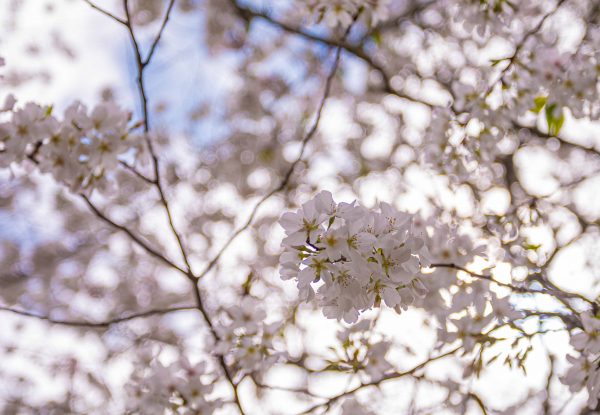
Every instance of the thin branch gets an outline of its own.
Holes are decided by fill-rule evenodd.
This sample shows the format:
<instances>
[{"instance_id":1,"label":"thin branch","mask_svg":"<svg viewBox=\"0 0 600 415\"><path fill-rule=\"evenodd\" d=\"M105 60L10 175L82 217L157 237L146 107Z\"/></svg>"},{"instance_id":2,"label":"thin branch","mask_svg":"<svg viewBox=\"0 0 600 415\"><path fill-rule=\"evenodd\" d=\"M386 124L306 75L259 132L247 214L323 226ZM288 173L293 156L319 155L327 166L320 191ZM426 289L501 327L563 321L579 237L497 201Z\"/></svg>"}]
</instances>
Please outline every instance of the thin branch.
<instances>
[{"instance_id":1,"label":"thin branch","mask_svg":"<svg viewBox=\"0 0 600 415\"><path fill-rule=\"evenodd\" d=\"M158 33L155 38L149 53L146 59L142 58L140 47L134 31L130 14L128 0L124 0L124 8L126 16L125 22L133 48L137 67L137 79L138 91L142 108L144 132L145 140L152 159L154 174L154 183L159 194L160 201L163 206L167 216L169 226L176 240L184 262L187 269L187 274L189 278L193 278L193 274L186 249L185 249L182 238L175 226L173 216L165 195L161 181L159 163L157 155L148 133L150 129L150 122L148 108L148 99L144 82L144 70L149 64L163 33L170 16L175 0L171 0Z\"/></svg>"},{"instance_id":2,"label":"thin branch","mask_svg":"<svg viewBox=\"0 0 600 415\"><path fill-rule=\"evenodd\" d=\"M162 254L152 247L129 229L126 226L118 224L109 218L96 207L86 195L80 194L81 197L97 217L116 229L125 233L138 245L151 255L170 267L186 275L189 273L171 261Z\"/></svg>"},{"instance_id":3,"label":"thin branch","mask_svg":"<svg viewBox=\"0 0 600 415\"><path fill-rule=\"evenodd\" d=\"M133 48L138 70L137 79L138 88L142 109L144 131L146 134L149 130L148 103L144 84L143 71L144 67L145 67L138 42L134 31L129 10L128 0L123 0L123 4L126 17L124 23L127 29Z\"/></svg>"},{"instance_id":4,"label":"thin branch","mask_svg":"<svg viewBox=\"0 0 600 415\"><path fill-rule=\"evenodd\" d=\"M584 144L580 143L575 143L564 138L541 131L537 128L520 124L516 122L513 122L513 127L518 130L523 130L527 132L544 140L551 139L555 139L559 141L561 145L567 148L572 149L577 149L582 150L592 157L598 158L600 155L600 151L593 144L589 145Z\"/></svg>"},{"instance_id":5,"label":"thin branch","mask_svg":"<svg viewBox=\"0 0 600 415\"><path fill-rule=\"evenodd\" d=\"M314 405L297 415L306 415L322 407L329 407L342 398L353 394L364 388L372 386L378 386L385 381L397 379L406 376L411 375L433 362L454 354L462 347L457 347L447 352L430 358L408 370L403 372L395 372L385 375L379 380L366 383L362 383L356 387L352 389L330 398L326 402Z\"/></svg>"},{"instance_id":6,"label":"thin branch","mask_svg":"<svg viewBox=\"0 0 600 415\"><path fill-rule=\"evenodd\" d=\"M325 103L329 95L335 74L337 70L341 56L341 47L337 47L334 64L326 80L324 93L317 110L313 124L304 137L302 141L302 145L300 153L298 157L290 166L284 178L279 186L261 198L261 199L254 207L247 221L242 227L238 228L225 244L204 269L197 277L199 279L206 275L217 263L222 255L234 240L251 225L258 210L263 203L276 193L282 190L288 183L295 167L302 159L307 144L316 133L322 114ZM220 337L213 325L203 303L201 293L197 281L193 281L197 305L203 316L215 340L219 341ZM241 414L244 414L239 398L237 386L222 355L217 355L218 359L221 366L228 381L231 385L234 393L235 402ZM345 33L344 37L348 34L352 26L351 24Z\"/></svg>"},{"instance_id":7,"label":"thin branch","mask_svg":"<svg viewBox=\"0 0 600 415\"><path fill-rule=\"evenodd\" d=\"M488 411L487 411L484 403L482 399L476 394L471 392L467 396L477 403L476 404L479 406L483 415L488 415Z\"/></svg>"},{"instance_id":8,"label":"thin branch","mask_svg":"<svg viewBox=\"0 0 600 415\"><path fill-rule=\"evenodd\" d=\"M512 284L502 282L495 279L492 276L478 273L469 270L464 267L458 265L453 263L446 264L442 263L435 263L430 265L431 268L449 268L454 269L458 271L462 271L472 276L477 278L486 280L496 284L510 289L516 292L525 293L542 293L542 292L524 287L519 287Z\"/></svg>"},{"instance_id":9,"label":"thin branch","mask_svg":"<svg viewBox=\"0 0 600 415\"><path fill-rule=\"evenodd\" d=\"M107 16L119 23L126 26L126 22L122 19L118 17L104 9L98 6L91 1L89 0L82 0L94 9Z\"/></svg>"},{"instance_id":10,"label":"thin branch","mask_svg":"<svg viewBox=\"0 0 600 415\"><path fill-rule=\"evenodd\" d=\"M274 385L267 385L260 382L253 377L252 379L257 387L264 389L274 390L286 392L306 395L314 398L321 399L327 399L329 398L319 395L315 394L306 388L294 388L282 386Z\"/></svg>"},{"instance_id":11,"label":"thin branch","mask_svg":"<svg viewBox=\"0 0 600 415\"><path fill-rule=\"evenodd\" d=\"M297 158L292 162L282 180L278 186L262 197L252 210L246 222L236 230L198 276L198 278L202 278L216 265L220 258L234 240L242 233L249 228L262 204L286 187L290 180L295 168L302 160L307 145L317 131L325 104L329 96L335 75L340 62L342 47L338 46L335 53L334 63L326 80L325 85L324 92L319 103L313 123L302 139L300 152Z\"/></svg>"},{"instance_id":12,"label":"thin branch","mask_svg":"<svg viewBox=\"0 0 600 415\"><path fill-rule=\"evenodd\" d=\"M517 320L521 320L532 317L537 317L542 321L546 319L553 318L559 318L565 325L569 330L576 328L583 328L582 323L575 314L569 314L558 312L537 311L525 310L519 310L525 314L525 316Z\"/></svg>"},{"instance_id":13,"label":"thin branch","mask_svg":"<svg viewBox=\"0 0 600 415\"><path fill-rule=\"evenodd\" d=\"M552 354L548 354L549 364L549 370L547 378L545 392L546 390L546 395L543 404L543 415L552 415L551 390L552 380L554 375L555 365L555 358Z\"/></svg>"},{"instance_id":14,"label":"thin branch","mask_svg":"<svg viewBox=\"0 0 600 415\"><path fill-rule=\"evenodd\" d=\"M170 16L173 7L176 0L170 0L169 4L165 13L165 15L159 30L153 42L146 58L143 62L143 66L147 66L150 62L152 58L158 44L164 31Z\"/></svg>"},{"instance_id":15,"label":"thin branch","mask_svg":"<svg viewBox=\"0 0 600 415\"><path fill-rule=\"evenodd\" d=\"M208 326L211 333L216 342L220 341L221 338L216 330L206 309L203 302L199 286L196 280L191 280L194 288L194 293L196 300L197 308L201 313ZM234 402L238 409L241 415L245 415L239 396L238 389L238 384L234 382L232 373L226 363L223 354L217 354L216 356L220 366L222 369L226 378L232 389L234 396Z\"/></svg>"},{"instance_id":16,"label":"thin branch","mask_svg":"<svg viewBox=\"0 0 600 415\"><path fill-rule=\"evenodd\" d=\"M181 270L191 282L196 300L196 308L200 311L216 341L220 340L203 302L201 292L191 268L186 251L183 244L182 239L176 229L168 202L167 202L161 182L158 158L148 134L144 135L152 161L154 173L154 178L153 182L158 190L161 202L166 212L171 230L176 239L188 271ZM154 41L150 52L147 58L143 60L140 49L131 21L129 9L128 0L123 0L126 17L125 23L128 30L130 39L133 46L135 58L137 65L137 84L142 108L144 131L146 134L150 129L150 123L148 109L148 100L145 88L144 79L144 69L148 66L169 18L169 16L174 0L170 4L162 25ZM245 414L240 401L237 387L222 355L218 355L217 358L226 378L232 389L235 403L241 415Z\"/></svg>"},{"instance_id":17,"label":"thin branch","mask_svg":"<svg viewBox=\"0 0 600 415\"><path fill-rule=\"evenodd\" d=\"M430 6L436 3L436 0L431 0L426 2L414 1L412 5L407 8L404 12L397 16L388 19L380 23L376 26L368 31L363 38L363 42L367 38L375 33L380 33L385 31L389 29L394 29L398 28L401 23L415 17L420 13Z\"/></svg>"},{"instance_id":18,"label":"thin branch","mask_svg":"<svg viewBox=\"0 0 600 415\"><path fill-rule=\"evenodd\" d=\"M582 300L595 309L598 305L594 302L581 295L576 293L566 292L560 289L552 283L537 273L535 280L540 282L546 289L545 291L536 290L526 287L516 286L512 284L499 281L495 279L491 276L474 272L456 264L451 263L449 264L436 263L429 266L433 268L450 268L464 272L474 277L487 280L497 285L508 288L519 293L542 294L551 295L558 298L572 298Z\"/></svg>"},{"instance_id":19,"label":"thin branch","mask_svg":"<svg viewBox=\"0 0 600 415\"><path fill-rule=\"evenodd\" d=\"M0 310L23 316L30 317L46 321L53 324L63 325L75 327L98 328L107 328L113 325L140 318L144 318L159 315L163 315L178 311L191 310L196 310L196 306L181 306L164 309L154 309L117 318L105 321L99 322L84 321L55 319L51 317L9 307L0 305Z\"/></svg>"},{"instance_id":20,"label":"thin branch","mask_svg":"<svg viewBox=\"0 0 600 415\"><path fill-rule=\"evenodd\" d=\"M278 20L273 17L268 13L251 9L241 5L236 0L230 0L230 2L240 15L243 18L248 22L255 18L259 18L264 20L286 32L300 36L308 40L324 44L330 46L344 49L345 51L366 63L381 76L383 85L383 92L388 93L415 103L425 105L431 108L437 105L422 100L406 94L394 88L391 83L391 77L386 71L384 67L368 54L364 50L361 46L350 44L345 41L345 37L341 40L332 39L327 37L320 36Z\"/></svg>"},{"instance_id":21,"label":"thin branch","mask_svg":"<svg viewBox=\"0 0 600 415\"><path fill-rule=\"evenodd\" d=\"M139 178L145 182L149 184L155 184L154 180L149 178L137 170L135 167L128 164L123 161L119 161L119 164Z\"/></svg>"},{"instance_id":22,"label":"thin branch","mask_svg":"<svg viewBox=\"0 0 600 415\"><path fill-rule=\"evenodd\" d=\"M536 25L526 33L516 47L512 55L503 60L508 60L508 65L502 69L498 76L487 88L481 96L484 99L491 93L497 83L502 81L506 73L513 67L516 62L518 55L529 39L540 31L547 19L554 15L566 0L559 0L553 10L544 15Z\"/></svg>"},{"instance_id":23,"label":"thin branch","mask_svg":"<svg viewBox=\"0 0 600 415\"><path fill-rule=\"evenodd\" d=\"M597 312L599 306L597 302L590 300L584 296L578 293L569 292L561 289L548 279L545 273L538 273L531 276L532 280L537 281L545 287L548 293L557 297L572 299L577 299L582 301L590 305L595 313Z\"/></svg>"}]
</instances>

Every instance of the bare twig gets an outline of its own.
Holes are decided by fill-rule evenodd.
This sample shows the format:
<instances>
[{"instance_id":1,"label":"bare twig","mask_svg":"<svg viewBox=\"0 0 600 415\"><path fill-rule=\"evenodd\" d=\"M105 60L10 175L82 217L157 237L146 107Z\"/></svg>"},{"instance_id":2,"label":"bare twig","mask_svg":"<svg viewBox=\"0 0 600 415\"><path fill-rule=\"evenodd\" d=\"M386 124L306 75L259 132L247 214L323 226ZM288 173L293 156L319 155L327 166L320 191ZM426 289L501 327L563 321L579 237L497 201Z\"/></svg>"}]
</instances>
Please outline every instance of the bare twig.
<instances>
[{"instance_id":1,"label":"bare twig","mask_svg":"<svg viewBox=\"0 0 600 415\"><path fill-rule=\"evenodd\" d=\"M176 240L186 267L188 276L192 277L193 274L186 250L184 246L182 238L175 226L173 216L165 195L161 180L159 164L158 158L148 133L150 129L150 122L148 108L148 99L145 87L144 78L144 69L148 66L165 29L167 23L169 19L175 0L171 0L166 12L160 28L152 44L150 51L145 59L142 56L138 41L134 31L129 9L128 0L124 0L124 9L126 17L125 23L132 44L137 65L137 79L138 91L142 108L144 132L147 146L152 159L154 174L153 182L159 194L160 201L163 206L166 213L170 228Z\"/></svg>"},{"instance_id":2,"label":"bare twig","mask_svg":"<svg viewBox=\"0 0 600 415\"><path fill-rule=\"evenodd\" d=\"M458 271L462 271L474 277L492 282L496 284L510 289L516 292L523 293L540 293L540 291L532 290L528 288L524 287L519 287L512 284L502 282L495 279L491 276L474 272L456 264L451 263L447 264L443 263L435 263L430 266L432 268L449 268L454 269Z\"/></svg>"},{"instance_id":3,"label":"bare twig","mask_svg":"<svg viewBox=\"0 0 600 415\"><path fill-rule=\"evenodd\" d=\"M122 19L118 17L106 10L98 6L91 1L89 0L82 0L94 9L107 16L119 23L126 26L126 22Z\"/></svg>"},{"instance_id":4,"label":"bare twig","mask_svg":"<svg viewBox=\"0 0 600 415\"><path fill-rule=\"evenodd\" d=\"M547 378L545 392L546 390L546 395L543 404L543 415L552 415L551 389L552 381L554 375L555 365L555 357L551 354L548 355L549 363L549 370Z\"/></svg>"},{"instance_id":5,"label":"bare twig","mask_svg":"<svg viewBox=\"0 0 600 415\"><path fill-rule=\"evenodd\" d=\"M149 244L143 240L131 230L125 226L115 222L98 209L85 194L80 194L81 197L95 215L108 224L116 229L126 233L129 237L131 239L148 253L170 267L186 275L189 273L171 261L164 255L153 248Z\"/></svg>"},{"instance_id":6,"label":"bare twig","mask_svg":"<svg viewBox=\"0 0 600 415\"><path fill-rule=\"evenodd\" d=\"M417 365L411 369L403 372L395 372L385 375L379 380L361 384L354 388L328 399L326 402L314 405L297 415L307 415L320 408L325 407L329 407L342 398L353 394L364 388L372 386L377 386L386 381L392 380L411 375L435 361L454 354L462 347L457 347L447 352L433 357L432 357Z\"/></svg>"},{"instance_id":7,"label":"bare twig","mask_svg":"<svg viewBox=\"0 0 600 415\"><path fill-rule=\"evenodd\" d=\"M488 415L488 410L487 412L486 407L482 399L476 394L472 392L468 394L468 397L472 399L479 407L483 415Z\"/></svg>"},{"instance_id":8,"label":"bare twig","mask_svg":"<svg viewBox=\"0 0 600 415\"><path fill-rule=\"evenodd\" d=\"M380 75L383 85L383 92L388 93L415 103L418 103L432 108L436 105L404 93L392 87L391 78L382 64L378 63L374 58L364 51L360 45L351 44L346 42L345 37L341 40L334 39L314 34L303 29L278 20L266 12L254 10L239 4L236 0L230 0L231 4L246 21L250 21L255 18L262 19L279 28L289 33L298 35L308 40L343 49L350 54L363 61L367 64Z\"/></svg>"},{"instance_id":9,"label":"bare twig","mask_svg":"<svg viewBox=\"0 0 600 415\"><path fill-rule=\"evenodd\" d=\"M450 268L462 271L476 278L487 280L499 286L509 288L513 291L518 293L551 295L560 301L569 309L574 313L577 311L566 301L569 299L578 299L588 304L594 311L598 310L599 305L595 302L578 293L573 293L562 290L555 285L541 274L535 274L531 279L539 282L544 286L545 290L538 290L522 286L516 286L512 284L502 282L495 279L491 276L474 272L467 269L456 264L431 264L431 268Z\"/></svg>"},{"instance_id":10,"label":"bare twig","mask_svg":"<svg viewBox=\"0 0 600 415\"><path fill-rule=\"evenodd\" d=\"M140 318L144 318L159 315L163 315L179 311L190 310L196 310L196 306L181 306L164 309L154 309L143 312L128 315L110 320L99 322L72 320L55 319L51 317L9 307L0 305L0 310L23 316L30 317L46 321L53 324L63 325L75 327L96 328L107 328L113 325Z\"/></svg>"},{"instance_id":11,"label":"bare twig","mask_svg":"<svg viewBox=\"0 0 600 415\"><path fill-rule=\"evenodd\" d=\"M162 22L159 30L153 42L146 58L143 62L143 66L147 66L150 62L152 58L158 44L161 38L170 16L173 7L176 0L170 0L164 18Z\"/></svg>"},{"instance_id":12,"label":"bare twig","mask_svg":"<svg viewBox=\"0 0 600 415\"><path fill-rule=\"evenodd\" d=\"M199 279L206 275L217 263L222 255L234 240L251 225L261 205L272 196L284 188L290 179L295 166L299 163L304 153L307 144L314 135L318 127L324 105L329 95L333 79L337 70L341 54L341 48L338 47L333 67L327 79L325 87L325 91L318 107L314 122L302 140L302 146L300 154L293 164L289 168L284 178L279 186L261 198L261 199L254 207L248 219L243 226L239 228L233 233L225 244L207 265L197 278ZM220 337L216 331L204 306L199 289L198 284L194 281L194 285L198 308L199 308L212 333L213 337L218 341ZM243 413L238 394L237 385L234 381L224 360L223 356L219 355L218 358L225 375L232 386L234 393L234 398L240 412Z\"/></svg>"},{"instance_id":13,"label":"bare twig","mask_svg":"<svg viewBox=\"0 0 600 415\"><path fill-rule=\"evenodd\" d=\"M257 387L265 389L281 391L285 392L301 394L309 396L314 398L321 399L327 399L329 398L319 395L315 394L306 388L294 388L282 386L275 385L271 385L263 384L253 377L252 379Z\"/></svg>"},{"instance_id":14,"label":"bare twig","mask_svg":"<svg viewBox=\"0 0 600 415\"><path fill-rule=\"evenodd\" d=\"M151 181L155 186L159 194L160 200L166 212L170 228L176 239L187 269L177 268L184 273L191 282L196 300L196 308L200 311L216 341L220 339L205 307L197 280L193 273L182 239L175 227L173 217L162 186L158 157L148 134L145 134L146 143L152 159L154 177ZM144 132L148 133L150 129L150 122L148 108L148 99L144 82L144 69L149 65L167 23L175 0L171 0L163 21L147 57L143 59L133 27L129 10L128 0L123 0L126 17L125 22L133 48L137 67L137 80L138 92L142 108ZM241 405L237 387L222 355L218 355L217 358L227 380L233 389L234 401L240 413L244 415L244 411Z\"/></svg>"},{"instance_id":15,"label":"bare twig","mask_svg":"<svg viewBox=\"0 0 600 415\"><path fill-rule=\"evenodd\" d=\"M149 184L154 184L155 182L154 180L149 178L140 172L134 167L123 161L119 161L119 164L131 172L136 176L145 182Z\"/></svg>"},{"instance_id":16,"label":"bare twig","mask_svg":"<svg viewBox=\"0 0 600 415\"><path fill-rule=\"evenodd\" d=\"M200 289L196 280L193 280L194 293L196 300L196 304L197 308L201 313L205 321L206 322L213 337L217 342L221 340L221 338L216 330L208 313L204 305ZM226 363L223 354L217 354L216 357L222 370L223 370L225 376L232 389L234 396L234 402L238 409L241 415L245 414L239 397L238 388L238 384L234 382L232 373Z\"/></svg>"},{"instance_id":17,"label":"bare twig","mask_svg":"<svg viewBox=\"0 0 600 415\"><path fill-rule=\"evenodd\" d=\"M559 0L554 9L544 15L536 25L525 34L521 40L516 46L512 55L502 60L508 60L508 65L503 68L496 79L488 85L487 89L481 94L481 98L484 99L490 94L498 82L502 82L505 75L514 65L520 52L530 38L539 32L539 31L547 20L549 18L555 14L566 0Z\"/></svg>"},{"instance_id":18,"label":"bare twig","mask_svg":"<svg viewBox=\"0 0 600 415\"><path fill-rule=\"evenodd\" d=\"M581 300L593 307L598 307L594 302L579 294L564 291L555 286L554 284L540 276L536 279L545 286L546 290L542 291L520 286L516 286L512 284L499 281L495 279L491 276L474 272L456 264L451 263L449 264L436 263L431 265L432 268L450 268L462 271L474 277L487 280L497 285L508 288L518 293L545 294L554 296L558 298L573 298Z\"/></svg>"},{"instance_id":19,"label":"bare twig","mask_svg":"<svg viewBox=\"0 0 600 415\"><path fill-rule=\"evenodd\" d=\"M307 145L317 131L325 104L330 93L333 82L341 57L342 46L336 48L334 63L326 80L323 94L320 101L312 124L301 141L301 147L299 155L291 164L279 185L263 196L254 207L245 223L235 231L215 256L211 260L198 276L198 278L202 278L216 265L220 258L233 241L242 233L250 227L260 207L271 197L285 188L289 182L296 166L301 162ZM346 34L349 32L350 26Z\"/></svg>"}]
</instances>

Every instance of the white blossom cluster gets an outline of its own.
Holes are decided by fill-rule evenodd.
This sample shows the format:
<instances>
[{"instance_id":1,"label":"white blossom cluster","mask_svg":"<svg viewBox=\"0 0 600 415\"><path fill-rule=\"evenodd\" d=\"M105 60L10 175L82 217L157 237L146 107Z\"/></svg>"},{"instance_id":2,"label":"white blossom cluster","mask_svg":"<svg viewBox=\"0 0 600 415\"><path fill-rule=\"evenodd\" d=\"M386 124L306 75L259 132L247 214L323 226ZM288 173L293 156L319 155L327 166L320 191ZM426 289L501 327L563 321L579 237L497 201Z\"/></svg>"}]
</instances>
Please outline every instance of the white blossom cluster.
<instances>
[{"instance_id":1,"label":"white blossom cluster","mask_svg":"<svg viewBox=\"0 0 600 415\"><path fill-rule=\"evenodd\" d=\"M280 336L282 328L282 323L278 321L271 323L265 323L266 312L259 306L254 298L246 296L239 305L230 306L225 310L226 320L216 328L220 339L214 349L217 354L232 358L242 373L252 373L258 377L265 372L285 354L276 350L274 343Z\"/></svg>"},{"instance_id":2,"label":"white blossom cluster","mask_svg":"<svg viewBox=\"0 0 600 415\"><path fill-rule=\"evenodd\" d=\"M581 315L581 319L583 327L583 331L572 336L570 341L572 346L579 352L579 356L567 355L567 359L571 365L565 375L560 378L561 382L569 386L570 392L576 392L585 388L589 394L588 402L588 406L593 409L597 407L600 400L600 317L594 315L590 312L586 312Z\"/></svg>"},{"instance_id":3,"label":"white blossom cluster","mask_svg":"<svg viewBox=\"0 0 600 415\"><path fill-rule=\"evenodd\" d=\"M287 236L282 243L284 251L280 258L281 276L283 280L296 279L301 299L308 301L316 299L325 316L352 323L356 321L360 313L373 307L379 307L382 302L399 312L412 304L416 298L424 296L427 291L422 281L421 267L430 265L429 255L422 236L413 229L413 215L400 212L387 203L380 203L379 210L370 210L355 203L335 203L330 192L324 191L302 206L298 211L285 213L279 221Z\"/></svg>"},{"instance_id":4,"label":"white blossom cluster","mask_svg":"<svg viewBox=\"0 0 600 415\"><path fill-rule=\"evenodd\" d=\"M382 21L387 19L388 15L388 7L391 0L312 0L304 1L301 2L307 16L319 22L323 21L330 27L334 28L338 26L347 27L351 25L354 19L359 13L366 18L368 24L373 26Z\"/></svg>"},{"instance_id":5,"label":"white blossom cluster","mask_svg":"<svg viewBox=\"0 0 600 415\"><path fill-rule=\"evenodd\" d=\"M131 115L113 103L100 103L90 111L81 102L74 102L64 112L62 120L52 115L52 107L29 103L16 109L14 97L8 96L1 110L7 113L9 120L0 124L0 168L4 168L27 159L35 162L41 171L49 174L75 192L90 192L94 189L105 190L110 183L107 179L108 173L118 165L119 157L131 149L134 141L130 134L128 125Z\"/></svg>"},{"instance_id":6,"label":"white blossom cluster","mask_svg":"<svg viewBox=\"0 0 600 415\"><path fill-rule=\"evenodd\" d=\"M212 392L214 383L210 381L214 376L209 372L205 361L193 365L187 358L183 357L168 365L159 362L157 356L153 356L150 352L143 350L141 356L142 364L136 365L136 369L125 389L130 398L130 406L127 413L168 413L187 414L212 413L224 403L218 399L210 399L209 396Z\"/></svg>"}]
</instances>

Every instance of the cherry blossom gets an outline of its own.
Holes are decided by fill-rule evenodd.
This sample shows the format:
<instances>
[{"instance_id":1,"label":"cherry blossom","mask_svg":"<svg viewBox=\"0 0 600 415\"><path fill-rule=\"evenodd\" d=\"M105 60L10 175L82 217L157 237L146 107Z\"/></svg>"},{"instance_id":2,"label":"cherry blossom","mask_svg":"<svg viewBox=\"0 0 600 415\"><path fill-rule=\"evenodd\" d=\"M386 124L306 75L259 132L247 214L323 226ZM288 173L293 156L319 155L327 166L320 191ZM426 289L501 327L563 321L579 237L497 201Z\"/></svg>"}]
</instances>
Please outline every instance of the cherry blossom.
<instances>
[{"instance_id":1,"label":"cherry blossom","mask_svg":"<svg viewBox=\"0 0 600 415\"><path fill-rule=\"evenodd\" d=\"M8 96L5 106L11 114L10 121L0 124L2 135L2 151L0 155L2 164L7 167L12 163L18 163L28 159L34 162L42 172L50 174L76 192L82 191L89 193L95 188L106 186L108 173L118 166L119 157L135 147L134 141L141 137L130 134L128 123L131 115L117 106L109 103L98 104L89 114L86 106L76 101L65 110L63 119L59 120L52 115L52 107L44 107L30 102L17 109L13 109L15 99Z\"/></svg>"},{"instance_id":2,"label":"cherry blossom","mask_svg":"<svg viewBox=\"0 0 600 415\"><path fill-rule=\"evenodd\" d=\"M424 242L418 235L412 235L412 215L399 212L389 204L381 203L378 211L369 211L355 202L335 204L330 193L323 191L307 202L296 212L283 214L279 222L287 234L281 245L287 250L281 255L282 279L296 278L301 298L310 302L315 296L313 284L321 283L316 293L316 299L323 308L325 316L352 323L356 321L360 313L382 303L399 311L413 303L415 297L424 296L427 290L421 279L420 268L430 264Z\"/></svg>"},{"instance_id":3,"label":"cherry blossom","mask_svg":"<svg viewBox=\"0 0 600 415\"><path fill-rule=\"evenodd\" d=\"M598 142L600 37L597 2L590 0L444 0L140 1L43 3L25 0L5 4L0 79L4 93L0 98L0 309L2 319L0 413L304 414L449 413L525 414L596 413L600 408L600 331L598 279L599 211L596 190L600 174Z\"/></svg>"}]
</instances>

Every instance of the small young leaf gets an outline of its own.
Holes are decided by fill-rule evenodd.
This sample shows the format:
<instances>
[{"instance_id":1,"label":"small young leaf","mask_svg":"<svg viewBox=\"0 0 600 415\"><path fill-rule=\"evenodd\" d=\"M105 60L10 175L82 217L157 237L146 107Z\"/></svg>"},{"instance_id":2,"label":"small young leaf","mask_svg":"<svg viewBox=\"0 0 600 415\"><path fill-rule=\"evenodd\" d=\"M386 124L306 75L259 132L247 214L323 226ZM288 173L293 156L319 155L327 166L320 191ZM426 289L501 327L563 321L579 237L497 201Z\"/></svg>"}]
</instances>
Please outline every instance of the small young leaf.
<instances>
[{"instance_id":1,"label":"small young leaf","mask_svg":"<svg viewBox=\"0 0 600 415\"><path fill-rule=\"evenodd\" d=\"M546 104L547 100L547 97L543 96L539 96L535 98L534 99L534 106L529 110L537 114L541 113L540 112Z\"/></svg>"}]
</instances>

